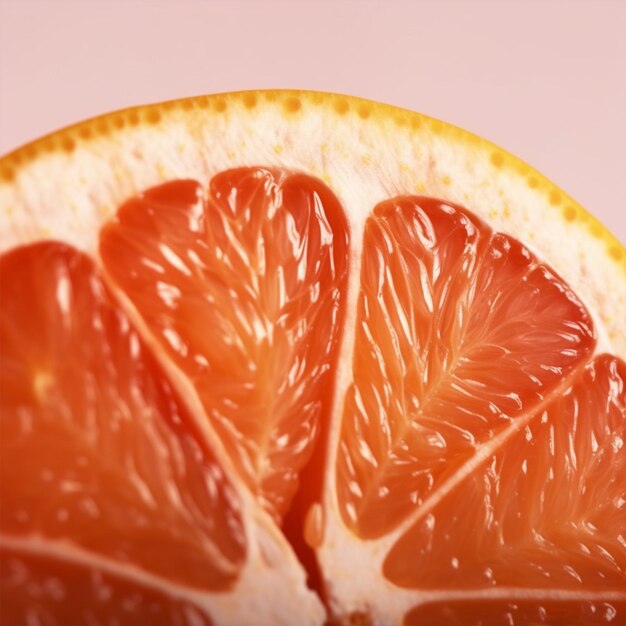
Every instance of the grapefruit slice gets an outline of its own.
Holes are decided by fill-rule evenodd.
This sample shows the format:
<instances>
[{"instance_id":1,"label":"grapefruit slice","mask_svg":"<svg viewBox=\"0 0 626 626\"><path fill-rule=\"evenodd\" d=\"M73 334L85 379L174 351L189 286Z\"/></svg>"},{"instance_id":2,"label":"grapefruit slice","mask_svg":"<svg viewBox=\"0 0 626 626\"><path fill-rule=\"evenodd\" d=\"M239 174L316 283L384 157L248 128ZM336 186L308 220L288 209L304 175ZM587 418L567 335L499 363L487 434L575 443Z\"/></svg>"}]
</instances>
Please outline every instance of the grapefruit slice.
<instances>
[{"instance_id":1,"label":"grapefruit slice","mask_svg":"<svg viewBox=\"0 0 626 626\"><path fill-rule=\"evenodd\" d=\"M626 615L626 420L625 249L597 221L537 172L488 142L424 116L352 98L304 92L249 92L184 100L119 112L77 125L25 147L0 160L1 390L0 524L2 619L9 622L283 624L621 623Z\"/></svg>"}]
</instances>

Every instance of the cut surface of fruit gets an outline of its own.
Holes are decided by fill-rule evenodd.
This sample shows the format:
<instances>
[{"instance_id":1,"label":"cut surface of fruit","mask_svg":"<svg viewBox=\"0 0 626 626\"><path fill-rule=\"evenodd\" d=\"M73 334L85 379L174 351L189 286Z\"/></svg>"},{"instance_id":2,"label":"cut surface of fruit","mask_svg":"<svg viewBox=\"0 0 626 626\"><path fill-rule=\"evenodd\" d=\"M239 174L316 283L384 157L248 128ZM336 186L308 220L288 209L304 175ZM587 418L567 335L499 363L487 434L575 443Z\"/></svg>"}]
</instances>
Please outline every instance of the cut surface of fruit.
<instances>
[{"instance_id":1,"label":"cut surface of fruit","mask_svg":"<svg viewBox=\"0 0 626 626\"><path fill-rule=\"evenodd\" d=\"M384 573L388 579L401 586L444 589L479 588L499 586L529 588L553 587L563 590L623 590L625 567L624 542L626 495L626 458L621 450L626 437L626 363L602 354L590 364L572 387L537 414L481 465L450 490L426 515L397 542L384 562ZM463 537L453 531L459 527L467 530Z\"/></svg>"},{"instance_id":2,"label":"cut surface of fruit","mask_svg":"<svg viewBox=\"0 0 626 626\"><path fill-rule=\"evenodd\" d=\"M53 559L12 550L1 550L0 555L0 583L4 591L2 613L2 624L45 624L51 626L66 626L70 624L117 624L121 626L134 626L140 624L146 626L211 626L212 622L206 614L190 603L173 599L166 593L153 590L103 572L97 568L90 569L72 564L65 559Z\"/></svg>"},{"instance_id":3,"label":"cut surface of fruit","mask_svg":"<svg viewBox=\"0 0 626 626\"><path fill-rule=\"evenodd\" d=\"M288 545L271 526L250 536L253 524L269 525L269 520L255 521L212 450L215 446L190 406L182 400L150 348L145 344L105 283L93 259L60 242L42 242L14 249L0 258L0 346L1 441L0 446L0 558L11 560L23 577L17 592L11 574L2 580L1 622L10 623L13 615L40 615L44 623L99 623L108 615L108 622L169 623L169 618L184 623L210 623L215 613L218 623L243 623L255 616L255 602L241 604L236 593L249 594L251 588L277 594L278 609L268 606L257 613L262 623L275 623L282 602L290 612L289 600L304 607L303 623L320 623L320 603L305 590L299 568L287 550ZM86 591L107 595L111 584L116 592L90 614L87 597L75 598L83 578ZM54 570L57 588L68 589L51 600L42 595ZM124 608L135 598L133 610Z\"/></svg>"},{"instance_id":4,"label":"cut surface of fruit","mask_svg":"<svg viewBox=\"0 0 626 626\"><path fill-rule=\"evenodd\" d=\"M566 600L529 601L525 599L517 600L492 600L487 603L471 601L451 601L445 604L425 605L410 612L404 622L405 626L422 626L426 624L443 624L461 626L500 626L504 624L567 624L571 626L588 626L592 624L621 624L626 616L626 602L622 600L617 602L585 601L574 598Z\"/></svg>"},{"instance_id":5,"label":"cut surface of fruit","mask_svg":"<svg viewBox=\"0 0 626 626\"><path fill-rule=\"evenodd\" d=\"M593 349L595 343L589 315L564 283L513 238L492 231L460 208L423 198L406 197L377 206L365 226L359 302L355 330L353 382L348 390L342 424L337 482L344 521L362 537L379 537L416 510L441 482L485 444L547 397Z\"/></svg>"},{"instance_id":6,"label":"cut surface of fruit","mask_svg":"<svg viewBox=\"0 0 626 626\"><path fill-rule=\"evenodd\" d=\"M207 194L193 181L166 184L123 206L112 223L101 233L100 253L106 270L133 302L151 330L164 344L170 357L194 384L205 410L239 470L266 509L280 521L297 487L298 473L310 457L321 421L326 415L333 389L333 373L341 305L347 271L347 232L344 213L330 190L314 178L255 168L246 168L222 173L211 181Z\"/></svg>"},{"instance_id":7,"label":"cut surface of fruit","mask_svg":"<svg viewBox=\"0 0 626 626\"><path fill-rule=\"evenodd\" d=\"M192 586L219 590L231 586L245 557L245 540L235 494L180 401L122 312L114 305L91 260L62 244L42 243L14 250L0 259L0 272L2 365L0 372L2 434L0 463L1 485L2 512L0 532L18 536L35 535L56 542L70 541L89 551Z\"/></svg>"},{"instance_id":8,"label":"cut surface of fruit","mask_svg":"<svg viewBox=\"0 0 626 626\"><path fill-rule=\"evenodd\" d=\"M303 92L252 92L186 100L119 112L63 131L0 160L0 568L0 622L313 625L330 624L620 624L626 617L626 267L626 250L596 221L538 173L489 143L430 118L356 99Z\"/></svg>"}]
</instances>

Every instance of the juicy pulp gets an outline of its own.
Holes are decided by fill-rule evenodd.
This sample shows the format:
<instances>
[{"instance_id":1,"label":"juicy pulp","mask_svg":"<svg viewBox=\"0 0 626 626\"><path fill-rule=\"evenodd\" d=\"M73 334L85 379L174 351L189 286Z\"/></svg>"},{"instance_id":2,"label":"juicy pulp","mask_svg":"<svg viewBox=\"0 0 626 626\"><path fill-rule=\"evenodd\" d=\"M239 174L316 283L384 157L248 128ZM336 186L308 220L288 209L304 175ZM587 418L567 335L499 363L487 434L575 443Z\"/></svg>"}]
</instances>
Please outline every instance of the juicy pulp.
<instances>
[{"instance_id":1,"label":"juicy pulp","mask_svg":"<svg viewBox=\"0 0 626 626\"><path fill-rule=\"evenodd\" d=\"M2 462L0 529L9 540L2 550L13 572L2 580L5 595L20 570L37 588L52 569L75 590L75 567L85 567L92 581L101 558L118 572L141 570L168 583L224 594L233 589L248 552L235 484L243 483L278 528L287 517L296 529L312 504L310 543L324 547L329 524L360 540L365 553L376 539L400 532L376 575L399 590L478 592L474 599L425 602L406 611L406 624L428 616L454 624L460 611L563 623L582 612L599 623L618 619L625 609L617 597L624 582L624 425L626 421L623 361L610 355L595 356L595 329L589 313L564 281L513 237L498 233L461 207L429 198L402 196L376 206L365 225L354 335L351 384L343 400L337 465L328 469L329 424L345 314L351 233L339 199L317 178L256 166L221 172L206 190L193 180L171 181L125 203L100 233L99 257L95 260L62 243L45 242L10 250L0 260L2 300L1 326ZM189 381L205 412L200 419L177 390L180 377ZM609 595L556 603L549 593L575 590ZM57 561L67 545L80 553L82 565L62 565ZM13 594L6 611L41 597ZM328 506L327 490L334 480L339 515ZM480 595L493 587L511 591L511 599ZM320 563L324 589L333 588L332 573ZM53 610L71 616L72 607L61 599ZM19 550L35 535L30 554ZM179 615L176 601L162 609ZM84 616L84 606L76 603L74 616ZM36 553L48 544L56 548L48 554ZM121 587L137 584L132 573Z\"/></svg>"}]
</instances>

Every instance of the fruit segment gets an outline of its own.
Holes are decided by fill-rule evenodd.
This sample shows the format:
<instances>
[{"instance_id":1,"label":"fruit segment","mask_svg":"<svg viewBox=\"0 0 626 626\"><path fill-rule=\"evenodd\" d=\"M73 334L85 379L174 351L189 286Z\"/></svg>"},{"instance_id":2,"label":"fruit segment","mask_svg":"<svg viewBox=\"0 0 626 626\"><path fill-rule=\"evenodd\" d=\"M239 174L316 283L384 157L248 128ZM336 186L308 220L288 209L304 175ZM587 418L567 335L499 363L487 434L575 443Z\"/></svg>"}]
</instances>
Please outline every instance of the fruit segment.
<instances>
[{"instance_id":1,"label":"fruit segment","mask_svg":"<svg viewBox=\"0 0 626 626\"><path fill-rule=\"evenodd\" d=\"M563 383L564 378L591 356L595 342L590 316L565 283L515 239L493 231L462 208L428 198L402 197L379 204L365 225L353 364L353 381L346 394L337 465L338 498L344 522L362 538L379 537L395 527L434 493L446 478L512 422L530 413Z\"/></svg>"},{"instance_id":2,"label":"fruit segment","mask_svg":"<svg viewBox=\"0 0 626 626\"><path fill-rule=\"evenodd\" d=\"M383 566L385 576L395 584L405 587L447 589L499 587L548 588L586 592L624 592L626 584L626 459L623 448L626 437L626 364L615 357L601 355L590 364L573 387L537 414L490 457L447 494L393 546Z\"/></svg>"},{"instance_id":3,"label":"fruit segment","mask_svg":"<svg viewBox=\"0 0 626 626\"><path fill-rule=\"evenodd\" d=\"M0 619L3 624L44 624L48 626L62 626L84 624L115 624L119 626L163 626L211 626L211 620L202 610L188 602L175 599L168 595L94 568L79 565L60 559L48 558L13 550L0 550L0 586L5 592L0 611Z\"/></svg>"},{"instance_id":4,"label":"fruit segment","mask_svg":"<svg viewBox=\"0 0 626 626\"><path fill-rule=\"evenodd\" d=\"M41 243L15 249L0 258L0 345L1 438L0 443L0 538L29 541L63 551L67 548L192 587L222 591L232 587L247 553L237 497L192 419L124 313L118 308L90 258L61 243Z\"/></svg>"},{"instance_id":5,"label":"fruit segment","mask_svg":"<svg viewBox=\"0 0 626 626\"><path fill-rule=\"evenodd\" d=\"M492 599L480 601L450 601L443 604L427 604L412 610L406 617L404 626L421 626L433 624L439 626L495 626L525 624L540 625L544 624L568 626L587 626L613 624L623 624L626 617L626 601L585 601L574 599L568 601L550 600L530 600L520 599L513 600Z\"/></svg>"},{"instance_id":6,"label":"fruit segment","mask_svg":"<svg viewBox=\"0 0 626 626\"><path fill-rule=\"evenodd\" d=\"M308 176L261 168L243 168L224 172L213 178L207 191L194 181L176 181L151 190L121 207L116 217L101 233L100 252L107 272L124 291L173 362L192 381L213 426L241 474L266 510L279 522L286 511L298 486L298 474L310 457L333 391L334 370L347 268L348 236L345 216L333 193L317 180Z\"/></svg>"}]
</instances>

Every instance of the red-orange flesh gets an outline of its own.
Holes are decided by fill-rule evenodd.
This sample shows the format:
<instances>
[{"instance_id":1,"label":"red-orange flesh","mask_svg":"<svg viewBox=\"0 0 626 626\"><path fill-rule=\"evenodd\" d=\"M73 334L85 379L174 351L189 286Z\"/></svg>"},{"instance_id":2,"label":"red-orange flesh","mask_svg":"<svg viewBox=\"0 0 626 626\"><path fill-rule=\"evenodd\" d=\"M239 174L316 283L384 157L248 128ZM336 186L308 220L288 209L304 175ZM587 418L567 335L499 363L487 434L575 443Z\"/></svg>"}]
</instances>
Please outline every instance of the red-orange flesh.
<instances>
[{"instance_id":1,"label":"red-orange flesh","mask_svg":"<svg viewBox=\"0 0 626 626\"><path fill-rule=\"evenodd\" d=\"M115 220L102 231L100 251L107 272L129 297L172 360L194 384L208 417L250 488L256 493L261 504L280 522L298 488L298 474L311 456L321 422L326 422L331 398L340 313L347 272L347 221L336 198L325 185L308 176L258 168L243 168L216 175L207 191L192 181L178 181L158 187L121 207Z\"/></svg>"},{"instance_id":2,"label":"red-orange flesh","mask_svg":"<svg viewBox=\"0 0 626 626\"><path fill-rule=\"evenodd\" d=\"M174 599L168 594L108 573L97 567L86 567L69 562L62 558L48 558L15 550L2 550L0 564L0 584L3 590L1 615L3 624L10 625L33 624L44 624L48 626L63 626L85 624L115 624L121 626L211 626L212 622L205 612L188 602Z\"/></svg>"},{"instance_id":3,"label":"red-orange flesh","mask_svg":"<svg viewBox=\"0 0 626 626\"><path fill-rule=\"evenodd\" d=\"M258 167L223 171L204 189L194 181L172 181L125 203L100 235L99 258L95 261L62 243L46 242L15 249L0 257L0 378L2 439L0 445L0 531L4 537L1 618L10 621L34 611L46 624L114 618L123 623L192 622L199 609L152 589L142 589L133 571L197 589L227 592L237 578L247 551L234 480L242 482L287 534L314 578L313 552L304 548L302 524L310 504L320 500L337 360L344 319L350 233L344 211L330 189L310 176ZM625 586L626 424L626 364L611 355L593 356L596 343L592 318L568 286L513 237L496 233L465 209L428 198L400 197L377 205L365 226L353 359L353 380L343 400L336 478L338 503L345 528L367 543L412 520L386 558L381 574L400 588L441 591L504 589L619 592ZM610 623L624 613L623 603L591 600L492 598L430 602L409 611L405 623ZM183 400L162 364L165 358L190 382L205 412L201 416ZM225 470L216 459L225 451L233 465Z\"/></svg>"}]
</instances>

